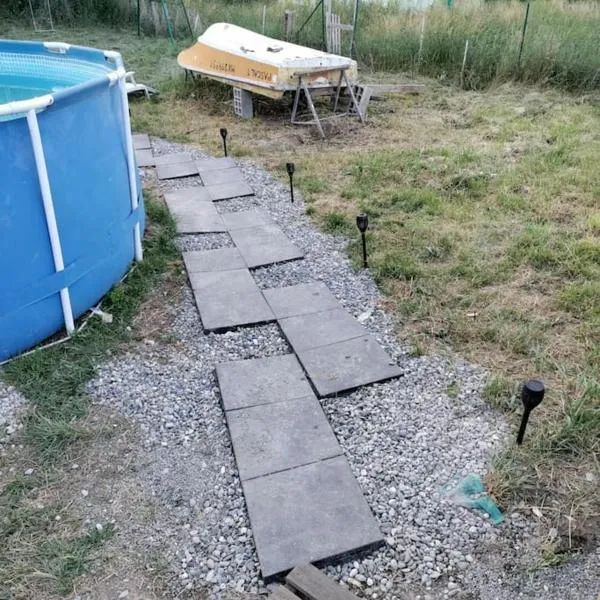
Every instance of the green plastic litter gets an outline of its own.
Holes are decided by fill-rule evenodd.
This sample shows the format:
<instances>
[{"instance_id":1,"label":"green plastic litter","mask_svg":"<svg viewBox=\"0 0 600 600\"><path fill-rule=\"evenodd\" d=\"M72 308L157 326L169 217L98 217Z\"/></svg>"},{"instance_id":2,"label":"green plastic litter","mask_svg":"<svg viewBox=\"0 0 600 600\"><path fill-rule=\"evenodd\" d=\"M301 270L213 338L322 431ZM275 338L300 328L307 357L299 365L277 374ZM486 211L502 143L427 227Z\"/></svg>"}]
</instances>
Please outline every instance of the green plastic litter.
<instances>
[{"instance_id":1,"label":"green plastic litter","mask_svg":"<svg viewBox=\"0 0 600 600\"><path fill-rule=\"evenodd\" d=\"M483 511L488 514L491 520L495 524L501 524L504 520L504 516L492 498L486 494L482 478L475 474L470 474L453 487L448 486L443 490L445 494L452 498L454 502L462 506L469 508Z\"/></svg>"}]
</instances>

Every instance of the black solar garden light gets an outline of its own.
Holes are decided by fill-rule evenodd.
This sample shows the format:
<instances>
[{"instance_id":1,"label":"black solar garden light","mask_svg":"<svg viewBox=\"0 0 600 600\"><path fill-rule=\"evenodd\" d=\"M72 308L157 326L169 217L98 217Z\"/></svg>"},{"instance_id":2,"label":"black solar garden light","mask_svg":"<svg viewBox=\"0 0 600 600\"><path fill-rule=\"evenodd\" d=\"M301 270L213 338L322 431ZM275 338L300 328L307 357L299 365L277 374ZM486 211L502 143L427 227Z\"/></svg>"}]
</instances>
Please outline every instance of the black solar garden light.
<instances>
[{"instance_id":1,"label":"black solar garden light","mask_svg":"<svg viewBox=\"0 0 600 600\"><path fill-rule=\"evenodd\" d=\"M520 427L517 439L517 444L522 444L529 417L530 412L542 402L545 392L545 388L542 381L533 379L526 382L523 386L521 396L522 401L524 406L524 410Z\"/></svg>"},{"instance_id":2,"label":"black solar garden light","mask_svg":"<svg viewBox=\"0 0 600 600\"><path fill-rule=\"evenodd\" d=\"M227 157L228 156L227 147L227 143L226 139L228 134L228 132L226 128L221 128L220 130L220 134L222 138L223 142L223 143L224 156Z\"/></svg>"},{"instance_id":3,"label":"black solar garden light","mask_svg":"<svg viewBox=\"0 0 600 600\"><path fill-rule=\"evenodd\" d=\"M362 242L363 258L363 267L368 268L367 256L366 247L366 232L368 228L368 218L367 214L359 214L356 218L356 223L358 228L361 233Z\"/></svg>"},{"instance_id":4,"label":"black solar garden light","mask_svg":"<svg viewBox=\"0 0 600 600\"><path fill-rule=\"evenodd\" d=\"M292 162L287 162L286 165L286 169L290 180L290 184L291 202L294 203L294 194L293 181L293 177L295 170L295 164Z\"/></svg>"}]
</instances>

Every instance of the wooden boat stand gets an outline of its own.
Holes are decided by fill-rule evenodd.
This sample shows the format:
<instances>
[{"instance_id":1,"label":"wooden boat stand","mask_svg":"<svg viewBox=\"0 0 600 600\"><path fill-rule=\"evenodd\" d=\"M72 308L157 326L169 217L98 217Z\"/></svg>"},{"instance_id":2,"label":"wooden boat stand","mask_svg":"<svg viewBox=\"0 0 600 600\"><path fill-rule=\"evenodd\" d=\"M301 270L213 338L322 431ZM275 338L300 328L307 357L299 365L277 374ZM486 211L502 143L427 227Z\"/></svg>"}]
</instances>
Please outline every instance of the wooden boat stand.
<instances>
[{"instance_id":1,"label":"wooden boat stand","mask_svg":"<svg viewBox=\"0 0 600 600\"><path fill-rule=\"evenodd\" d=\"M314 73L296 73L298 80L291 118L291 124L310 125L315 124L323 140L326 137L323 130L322 122L328 120L344 116L357 115L361 123L365 123L364 116L364 110L359 104L357 100L352 86L349 82L346 72L347 68L340 69L340 76L337 85L333 88L328 88L331 93L335 93L335 97L333 107L333 115L326 117L319 117L314 104L311 92L303 78ZM298 108L301 92L305 96L308 107L312 116L312 120L299 120L298 115ZM348 111L336 114L342 87L343 82L350 97Z\"/></svg>"}]
</instances>

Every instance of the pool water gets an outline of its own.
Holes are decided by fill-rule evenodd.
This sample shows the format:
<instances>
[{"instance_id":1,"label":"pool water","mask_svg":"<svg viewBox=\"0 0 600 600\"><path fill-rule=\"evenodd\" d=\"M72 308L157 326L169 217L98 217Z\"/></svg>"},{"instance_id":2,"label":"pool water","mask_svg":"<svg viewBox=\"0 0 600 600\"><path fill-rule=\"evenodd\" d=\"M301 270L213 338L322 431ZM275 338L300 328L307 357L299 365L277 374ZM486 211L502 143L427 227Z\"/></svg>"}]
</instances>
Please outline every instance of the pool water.
<instances>
[{"instance_id":1,"label":"pool water","mask_svg":"<svg viewBox=\"0 0 600 600\"><path fill-rule=\"evenodd\" d=\"M50 82L39 79L35 80L30 80L21 78L7 77L0 76L0 104L17 101L20 101L55 92L64 88L61 86L55 86Z\"/></svg>"}]
</instances>

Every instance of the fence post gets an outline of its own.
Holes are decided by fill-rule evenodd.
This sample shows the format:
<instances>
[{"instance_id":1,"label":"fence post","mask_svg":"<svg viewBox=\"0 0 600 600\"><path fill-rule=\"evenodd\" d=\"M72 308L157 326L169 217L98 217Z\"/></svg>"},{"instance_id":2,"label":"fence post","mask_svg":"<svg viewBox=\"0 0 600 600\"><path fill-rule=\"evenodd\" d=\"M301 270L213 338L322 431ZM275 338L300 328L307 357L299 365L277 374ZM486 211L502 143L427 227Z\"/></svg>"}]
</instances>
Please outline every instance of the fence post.
<instances>
[{"instance_id":1,"label":"fence post","mask_svg":"<svg viewBox=\"0 0 600 600\"><path fill-rule=\"evenodd\" d=\"M265 34L266 24L266 5L263 5L262 20L262 32L263 36Z\"/></svg>"},{"instance_id":2,"label":"fence post","mask_svg":"<svg viewBox=\"0 0 600 600\"><path fill-rule=\"evenodd\" d=\"M419 43L419 47L417 61L417 72L419 72L422 58L422 53L424 40L424 36L426 20L426 14L427 13L423 12L422 16L420 36Z\"/></svg>"},{"instance_id":3,"label":"fence post","mask_svg":"<svg viewBox=\"0 0 600 600\"><path fill-rule=\"evenodd\" d=\"M296 12L293 10L286 9L284 15L284 32L286 41L291 41L293 37L293 33L295 28Z\"/></svg>"},{"instance_id":4,"label":"fence post","mask_svg":"<svg viewBox=\"0 0 600 600\"><path fill-rule=\"evenodd\" d=\"M528 1L526 5L525 14L519 51L518 60L518 68L520 72L521 67L521 63L522 55L524 47L524 42L528 23L528 19L530 7L530 2Z\"/></svg>"},{"instance_id":5,"label":"fence post","mask_svg":"<svg viewBox=\"0 0 600 600\"><path fill-rule=\"evenodd\" d=\"M469 46L469 40L466 40L463 58L460 76L460 83L461 89L464 89L464 75L467 57Z\"/></svg>"}]
</instances>

